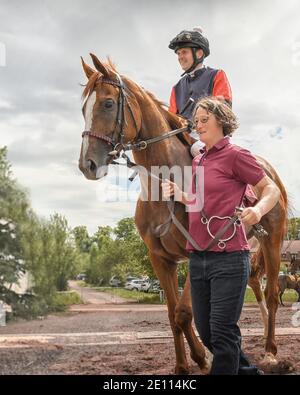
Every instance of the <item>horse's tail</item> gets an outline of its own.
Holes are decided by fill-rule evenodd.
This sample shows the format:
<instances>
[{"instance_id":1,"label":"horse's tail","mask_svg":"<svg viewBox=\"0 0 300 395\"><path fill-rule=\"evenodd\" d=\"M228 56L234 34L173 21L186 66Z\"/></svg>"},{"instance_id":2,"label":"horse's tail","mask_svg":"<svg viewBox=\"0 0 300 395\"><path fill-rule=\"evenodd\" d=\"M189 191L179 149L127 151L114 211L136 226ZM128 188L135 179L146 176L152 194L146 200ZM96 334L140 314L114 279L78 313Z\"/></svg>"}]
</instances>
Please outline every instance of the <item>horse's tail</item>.
<instances>
[{"instance_id":1,"label":"horse's tail","mask_svg":"<svg viewBox=\"0 0 300 395\"><path fill-rule=\"evenodd\" d=\"M280 191L282 203L285 215L285 227L282 233L281 243L282 242L283 244L283 241L287 233L288 229L288 219L290 215L291 215L293 211L288 198L287 192L278 174L276 174L275 178L275 182Z\"/></svg>"},{"instance_id":2,"label":"horse's tail","mask_svg":"<svg viewBox=\"0 0 300 395\"><path fill-rule=\"evenodd\" d=\"M290 204L286 190L279 176L276 171L268 161L267 161L263 158L259 156L256 156L261 166L269 177L273 180L279 189L281 194L280 199L280 204L283 210L284 214L284 227L282 231L281 238L281 243L283 243L283 241L287 233L288 227L288 219L290 215L292 212L292 208Z\"/></svg>"}]
</instances>

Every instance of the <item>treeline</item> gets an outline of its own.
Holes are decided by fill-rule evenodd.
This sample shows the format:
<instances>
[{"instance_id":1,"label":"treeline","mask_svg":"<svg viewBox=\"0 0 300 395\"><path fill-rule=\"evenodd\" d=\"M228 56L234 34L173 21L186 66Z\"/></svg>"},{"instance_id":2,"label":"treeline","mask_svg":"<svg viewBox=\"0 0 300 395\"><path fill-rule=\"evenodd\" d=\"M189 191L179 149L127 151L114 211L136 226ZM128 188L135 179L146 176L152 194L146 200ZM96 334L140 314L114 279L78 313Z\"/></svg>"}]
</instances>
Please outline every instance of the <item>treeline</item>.
<instances>
[{"instance_id":1,"label":"treeline","mask_svg":"<svg viewBox=\"0 0 300 395\"><path fill-rule=\"evenodd\" d=\"M97 232L90 237L85 226L75 227L73 231L77 250L80 254L80 272L86 274L87 282L96 285L107 285L110 279L114 275L124 281L128 275L137 276L145 275L151 278L155 278L149 258L147 249L144 243L141 239L136 229L133 218L126 218L119 221L116 227L104 226L106 227L99 227Z\"/></svg>"},{"instance_id":2,"label":"treeline","mask_svg":"<svg viewBox=\"0 0 300 395\"><path fill-rule=\"evenodd\" d=\"M56 292L67 290L69 279L75 278L78 273L86 273L88 283L99 285L107 285L111 276L116 275L123 280L128 275L147 275L151 278L155 278L149 259L147 249L137 232L132 218L122 219L114 228L109 226L99 227L96 233L90 236L85 226L81 226L71 229L63 216L55 214L48 220L39 218L32 209L26 192L13 177L11 166L8 161L6 148L0 148L0 300L11 306L13 315L27 317L46 314L56 308ZM14 291L14 286L25 272L29 273L31 287L23 294L19 294Z\"/></svg>"}]
</instances>

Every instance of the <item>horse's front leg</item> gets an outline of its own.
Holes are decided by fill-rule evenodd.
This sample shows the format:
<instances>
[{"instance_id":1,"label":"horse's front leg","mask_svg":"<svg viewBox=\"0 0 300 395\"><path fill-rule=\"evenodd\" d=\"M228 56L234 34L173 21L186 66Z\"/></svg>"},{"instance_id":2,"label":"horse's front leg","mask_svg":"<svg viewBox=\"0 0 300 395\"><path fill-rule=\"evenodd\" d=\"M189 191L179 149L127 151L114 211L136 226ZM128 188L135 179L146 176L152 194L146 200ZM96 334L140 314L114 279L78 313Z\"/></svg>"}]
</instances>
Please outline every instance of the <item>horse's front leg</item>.
<instances>
[{"instance_id":1,"label":"horse's front leg","mask_svg":"<svg viewBox=\"0 0 300 395\"><path fill-rule=\"evenodd\" d=\"M175 347L176 359L175 374L189 374L189 366L186 357L183 334L181 327L175 322L175 310L178 300L178 284L176 266L174 262L170 261L163 257L150 253L150 259L156 274L165 293L167 303L169 320L173 334Z\"/></svg>"},{"instance_id":2,"label":"horse's front leg","mask_svg":"<svg viewBox=\"0 0 300 395\"><path fill-rule=\"evenodd\" d=\"M177 325L183 330L191 351L191 357L198 365L203 373L208 374L211 368L212 362L212 355L208 349L198 339L192 326L192 317L193 319L191 302L190 283L190 278L189 273L185 283L185 284L183 293L177 304L175 311L175 321Z\"/></svg>"}]
</instances>

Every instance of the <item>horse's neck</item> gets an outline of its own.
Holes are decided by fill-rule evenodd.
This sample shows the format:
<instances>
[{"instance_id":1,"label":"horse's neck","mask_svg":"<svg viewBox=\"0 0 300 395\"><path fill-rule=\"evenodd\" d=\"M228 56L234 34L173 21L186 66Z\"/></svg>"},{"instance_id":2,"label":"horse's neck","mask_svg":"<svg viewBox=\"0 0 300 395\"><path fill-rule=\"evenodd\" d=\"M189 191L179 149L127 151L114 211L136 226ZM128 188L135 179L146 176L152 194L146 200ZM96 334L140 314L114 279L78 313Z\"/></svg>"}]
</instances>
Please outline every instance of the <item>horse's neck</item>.
<instances>
[{"instance_id":1,"label":"horse's neck","mask_svg":"<svg viewBox=\"0 0 300 395\"><path fill-rule=\"evenodd\" d=\"M152 166L161 166L166 165L171 167L175 165L184 166L191 163L191 158L189 154L188 149L177 137L172 137L172 138L149 144L145 150L139 151L134 151L133 154L136 163L149 169ZM145 92L142 99L139 103L142 115L142 126L139 137L140 139L145 140L159 136L172 130L167 120L158 108L158 106Z\"/></svg>"}]
</instances>

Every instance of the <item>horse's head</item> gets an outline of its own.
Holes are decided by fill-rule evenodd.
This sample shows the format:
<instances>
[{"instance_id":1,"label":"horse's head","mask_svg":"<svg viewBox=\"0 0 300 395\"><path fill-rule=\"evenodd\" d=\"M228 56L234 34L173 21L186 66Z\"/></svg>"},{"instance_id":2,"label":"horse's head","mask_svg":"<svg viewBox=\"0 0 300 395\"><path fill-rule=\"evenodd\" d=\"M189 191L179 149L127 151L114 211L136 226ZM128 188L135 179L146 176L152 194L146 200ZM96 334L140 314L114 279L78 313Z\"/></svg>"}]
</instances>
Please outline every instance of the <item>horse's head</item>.
<instances>
[{"instance_id":1,"label":"horse's head","mask_svg":"<svg viewBox=\"0 0 300 395\"><path fill-rule=\"evenodd\" d=\"M136 138L141 127L141 118L139 106L135 96L128 88L128 84L134 87L132 82L120 76L112 64L103 64L95 55L91 54L95 70L89 66L82 60L83 69L88 79L88 82L83 93L84 102L82 110L85 121L85 129L82 135L83 138L81 148L79 163L79 167L86 178L93 180L99 179L105 176L108 171L108 166L114 159L116 151L120 150L123 144L133 141Z\"/></svg>"}]
</instances>

